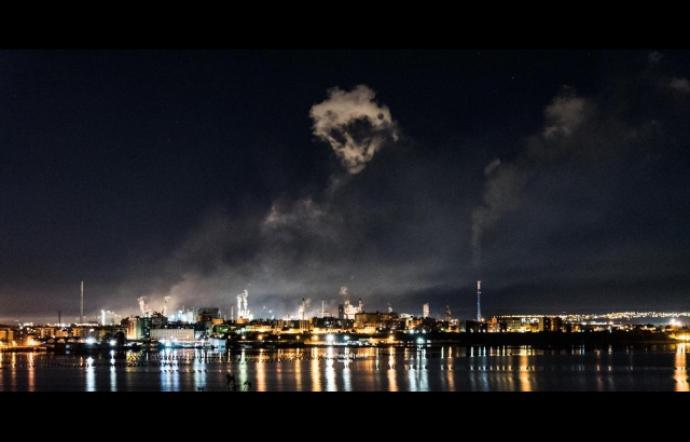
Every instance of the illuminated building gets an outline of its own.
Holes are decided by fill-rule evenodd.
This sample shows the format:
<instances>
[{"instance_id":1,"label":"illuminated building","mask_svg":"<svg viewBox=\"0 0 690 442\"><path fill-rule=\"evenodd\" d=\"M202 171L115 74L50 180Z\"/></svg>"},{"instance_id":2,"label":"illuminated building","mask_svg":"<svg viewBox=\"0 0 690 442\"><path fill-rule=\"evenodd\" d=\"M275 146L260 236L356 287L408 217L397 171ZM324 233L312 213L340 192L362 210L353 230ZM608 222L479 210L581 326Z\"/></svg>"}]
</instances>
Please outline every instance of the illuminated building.
<instances>
[{"instance_id":1,"label":"illuminated building","mask_svg":"<svg viewBox=\"0 0 690 442\"><path fill-rule=\"evenodd\" d=\"M486 332L488 331L487 324L486 322L473 320L465 320L465 332L471 333Z\"/></svg>"},{"instance_id":2,"label":"illuminated building","mask_svg":"<svg viewBox=\"0 0 690 442\"><path fill-rule=\"evenodd\" d=\"M14 339L14 333L12 329L12 328L5 326L0 326L0 342L9 343L13 341Z\"/></svg>"},{"instance_id":3,"label":"illuminated building","mask_svg":"<svg viewBox=\"0 0 690 442\"><path fill-rule=\"evenodd\" d=\"M361 312L355 314L354 327L356 331L366 333L373 333L379 329L399 329L401 325L400 317L395 313L383 313L379 312L371 313Z\"/></svg>"},{"instance_id":4,"label":"illuminated building","mask_svg":"<svg viewBox=\"0 0 690 442\"><path fill-rule=\"evenodd\" d=\"M563 319L557 316L524 316L512 315L510 316L494 317L490 319L491 324L489 328L490 331L517 332L556 332L569 330L564 324Z\"/></svg>"},{"instance_id":5,"label":"illuminated building","mask_svg":"<svg viewBox=\"0 0 690 442\"><path fill-rule=\"evenodd\" d=\"M197 311L196 319L196 323L201 325L207 329L211 329L214 325L218 325L223 323L224 321L219 308L217 307L207 307L201 308Z\"/></svg>"},{"instance_id":6,"label":"illuminated building","mask_svg":"<svg viewBox=\"0 0 690 442\"><path fill-rule=\"evenodd\" d=\"M124 319L122 324L125 326L126 338L129 340L141 340L146 339L150 337L151 323L151 318L137 316Z\"/></svg>"},{"instance_id":7,"label":"illuminated building","mask_svg":"<svg viewBox=\"0 0 690 442\"><path fill-rule=\"evenodd\" d=\"M424 303L422 309L422 317L424 318L428 318L430 315L430 307L428 303Z\"/></svg>"},{"instance_id":8,"label":"illuminated building","mask_svg":"<svg viewBox=\"0 0 690 442\"><path fill-rule=\"evenodd\" d=\"M311 322L311 326L313 330L317 330L321 329L328 330L336 329L339 330L352 329L354 326L354 321L350 320L336 318L327 316L327 317L316 318L312 318Z\"/></svg>"},{"instance_id":9,"label":"illuminated building","mask_svg":"<svg viewBox=\"0 0 690 442\"><path fill-rule=\"evenodd\" d=\"M195 322L195 315L193 310L186 310L182 309L168 316L170 322L193 323Z\"/></svg>"},{"instance_id":10,"label":"illuminated building","mask_svg":"<svg viewBox=\"0 0 690 442\"><path fill-rule=\"evenodd\" d=\"M501 330L501 325L497 317L493 316L486 321L487 327L487 331L491 333L499 332L503 330Z\"/></svg>"},{"instance_id":11,"label":"illuminated building","mask_svg":"<svg viewBox=\"0 0 690 442\"><path fill-rule=\"evenodd\" d=\"M150 336L152 340L163 342L167 341L174 342L186 343L195 341L195 332L194 328L155 328L150 330Z\"/></svg>"},{"instance_id":12,"label":"illuminated building","mask_svg":"<svg viewBox=\"0 0 690 442\"><path fill-rule=\"evenodd\" d=\"M338 306L338 314L339 319L345 319L354 320L357 313L363 313L364 305L360 298L357 306L350 303L349 300L345 300L344 303Z\"/></svg>"},{"instance_id":13,"label":"illuminated building","mask_svg":"<svg viewBox=\"0 0 690 442\"><path fill-rule=\"evenodd\" d=\"M543 331L552 332L564 331L564 326L562 318L557 316L549 317L548 316L543 318Z\"/></svg>"}]
</instances>

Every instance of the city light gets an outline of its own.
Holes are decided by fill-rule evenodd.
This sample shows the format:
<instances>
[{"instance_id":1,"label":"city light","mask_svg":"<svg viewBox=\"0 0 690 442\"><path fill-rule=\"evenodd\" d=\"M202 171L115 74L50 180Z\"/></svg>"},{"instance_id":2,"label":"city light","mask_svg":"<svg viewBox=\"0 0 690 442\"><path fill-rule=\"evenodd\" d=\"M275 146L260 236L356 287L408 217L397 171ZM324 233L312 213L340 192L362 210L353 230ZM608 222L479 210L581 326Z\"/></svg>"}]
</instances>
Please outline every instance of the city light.
<instances>
[{"instance_id":1,"label":"city light","mask_svg":"<svg viewBox=\"0 0 690 442\"><path fill-rule=\"evenodd\" d=\"M335 336L332 334L328 334L326 337L326 342L330 344L333 344L335 341Z\"/></svg>"},{"instance_id":2,"label":"city light","mask_svg":"<svg viewBox=\"0 0 690 442\"><path fill-rule=\"evenodd\" d=\"M115 339L111 339L110 342L110 346L113 347L117 345L117 341Z\"/></svg>"},{"instance_id":3,"label":"city light","mask_svg":"<svg viewBox=\"0 0 690 442\"><path fill-rule=\"evenodd\" d=\"M88 345L92 345L96 343L96 339L93 337L88 337L85 339L85 343Z\"/></svg>"},{"instance_id":4,"label":"city light","mask_svg":"<svg viewBox=\"0 0 690 442\"><path fill-rule=\"evenodd\" d=\"M690 341L690 333L683 333L675 335L671 335L672 338L676 340L683 341Z\"/></svg>"}]
</instances>

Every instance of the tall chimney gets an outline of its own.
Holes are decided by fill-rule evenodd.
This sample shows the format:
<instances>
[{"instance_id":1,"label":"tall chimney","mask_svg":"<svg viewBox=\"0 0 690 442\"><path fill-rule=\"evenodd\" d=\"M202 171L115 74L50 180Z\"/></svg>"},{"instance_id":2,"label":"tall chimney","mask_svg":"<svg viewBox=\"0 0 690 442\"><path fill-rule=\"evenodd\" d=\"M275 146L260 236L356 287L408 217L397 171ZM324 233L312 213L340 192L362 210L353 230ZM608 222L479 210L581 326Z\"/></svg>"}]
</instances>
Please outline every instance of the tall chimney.
<instances>
[{"instance_id":1,"label":"tall chimney","mask_svg":"<svg viewBox=\"0 0 690 442\"><path fill-rule=\"evenodd\" d=\"M478 280L477 283L477 321L481 321L482 318L481 313L481 280Z\"/></svg>"},{"instance_id":2,"label":"tall chimney","mask_svg":"<svg viewBox=\"0 0 690 442\"><path fill-rule=\"evenodd\" d=\"M81 294L80 313L80 323L84 324L84 282L82 279L81 284Z\"/></svg>"}]
</instances>

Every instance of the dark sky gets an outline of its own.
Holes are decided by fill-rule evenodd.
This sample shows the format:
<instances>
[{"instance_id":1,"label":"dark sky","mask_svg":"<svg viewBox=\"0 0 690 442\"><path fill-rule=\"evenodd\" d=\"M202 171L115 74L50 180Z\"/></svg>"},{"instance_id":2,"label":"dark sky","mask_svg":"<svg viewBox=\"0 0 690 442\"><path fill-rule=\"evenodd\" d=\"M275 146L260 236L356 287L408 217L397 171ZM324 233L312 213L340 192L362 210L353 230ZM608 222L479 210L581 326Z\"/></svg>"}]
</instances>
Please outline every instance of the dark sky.
<instances>
[{"instance_id":1,"label":"dark sky","mask_svg":"<svg viewBox=\"0 0 690 442\"><path fill-rule=\"evenodd\" d=\"M315 309L343 300L342 287L354 298L363 297L366 307L420 313L422 302L430 302L432 314L441 314L447 303L459 317L472 315L474 280L483 279L485 313L518 312L606 311L624 309L690 309L690 150L690 51L418 51L20 51L0 50L0 320L54 318L60 308L65 318L78 316L79 280L86 280L86 311L93 317L102 307L126 314L137 311L137 297L145 295L154 307L168 294L175 305L219 305L225 310L245 287L255 316L293 313L304 296Z\"/></svg>"}]
</instances>

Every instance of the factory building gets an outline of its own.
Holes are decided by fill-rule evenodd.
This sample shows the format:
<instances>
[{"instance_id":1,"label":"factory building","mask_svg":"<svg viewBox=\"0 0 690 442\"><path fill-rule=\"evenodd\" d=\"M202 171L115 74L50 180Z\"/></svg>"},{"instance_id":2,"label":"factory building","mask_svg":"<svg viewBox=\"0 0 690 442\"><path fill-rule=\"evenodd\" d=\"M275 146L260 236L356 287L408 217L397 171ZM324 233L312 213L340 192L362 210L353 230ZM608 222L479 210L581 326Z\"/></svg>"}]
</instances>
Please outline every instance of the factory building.
<instances>
[{"instance_id":1,"label":"factory building","mask_svg":"<svg viewBox=\"0 0 690 442\"><path fill-rule=\"evenodd\" d=\"M110 326L115 325L120 323L121 317L116 313L109 310L101 310L100 319L99 318L100 325L105 326Z\"/></svg>"},{"instance_id":2,"label":"factory building","mask_svg":"<svg viewBox=\"0 0 690 442\"><path fill-rule=\"evenodd\" d=\"M150 338L151 322L151 317L141 317L137 316L133 317L126 318L122 321L126 331L126 336L127 340L141 340Z\"/></svg>"},{"instance_id":3,"label":"factory building","mask_svg":"<svg viewBox=\"0 0 690 442\"><path fill-rule=\"evenodd\" d=\"M357 305L351 304L349 300L345 300L344 303L338 306L338 318L341 319L354 320L356 314L364 312L364 306L363 302L360 297Z\"/></svg>"},{"instance_id":4,"label":"factory building","mask_svg":"<svg viewBox=\"0 0 690 442\"><path fill-rule=\"evenodd\" d=\"M195 315L193 310L189 310L179 309L176 313L172 313L169 317L170 322L193 323L195 322Z\"/></svg>"},{"instance_id":5,"label":"factory building","mask_svg":"<svg viewBox=\"0 0 690 442\"><path fill-rule=\"evenodd\" d=\"M220 309L216 307L205 307L198 309L196 317L196 323L201 325L206 329L212 330L213 326L222 324L224 321Z\"/></svg>"},{"instance_id":6,"label":"factory building","mask_svg":"<svg viewBox=\"0 0 690 442\"><path fill-rule=\"evenodd\" d=\"M152 340L163 342L167 341L184 343L185 342L194 342L196 337L194 328L155 328L150 330L150 336Z\"/></svg>"},{"instance_id":7,"label":"factory building","mask_svg":"<svg viewBox=\"0 0 690 442\"><path fill-rule=\"evenodd\" d=\"M507 316L505 317L493 317L488 321L489 327L489 331L494 332L558 332L564 330L564 324L562 318L555 316Z\"/></svg>"},{"instance_id":8,"label":"factory building","mask_svg":"<svg viewBox=\"0 0 690 442\"><path fill-rule=\"evenodd\" d=\"M352 329L354 325L354 321L352 320L341 319L333 317L325 316L327 317L316 317L312 318L311 323L311 327L314 329Z\"/></svg>"},{"instance_id":9,"label":"factory building","mask_svg":"<svg viewBox=\"0 0 690 442\"><path fill-rule=\"evenodd\" d=\"M401 320L398 314L394 313L385 313L377 312L369 313L365 312L355 313L354 328L359 331L367 333L374 333L378 329L388 329L393 330L401 328Z\"/></svg>"}]
</instances>

